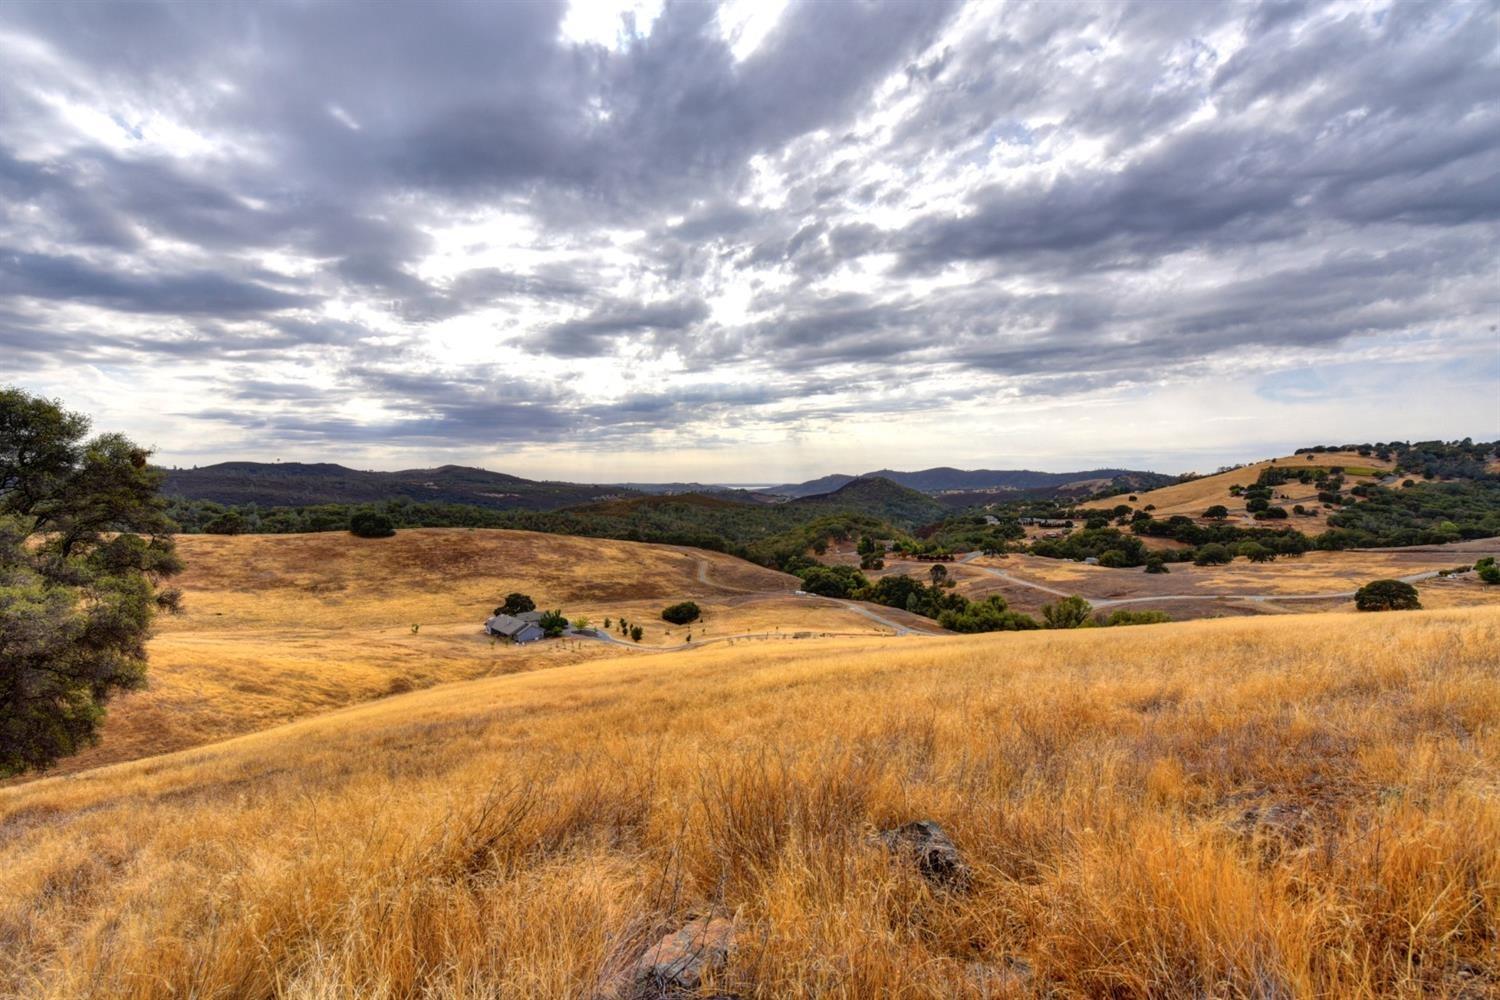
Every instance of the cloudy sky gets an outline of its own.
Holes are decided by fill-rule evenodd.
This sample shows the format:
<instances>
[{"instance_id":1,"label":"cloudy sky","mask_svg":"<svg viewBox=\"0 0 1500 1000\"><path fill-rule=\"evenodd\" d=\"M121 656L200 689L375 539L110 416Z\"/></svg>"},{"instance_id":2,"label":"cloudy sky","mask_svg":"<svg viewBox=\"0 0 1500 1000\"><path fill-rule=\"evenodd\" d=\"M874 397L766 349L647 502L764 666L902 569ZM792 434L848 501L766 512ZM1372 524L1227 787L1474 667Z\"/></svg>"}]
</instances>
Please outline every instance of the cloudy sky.
<instances>
[{"instance_id":1,"label":"cloudy sky","mask_svg":"<svg viewBox=\"0 0 1500 1000\"><path fill-rule=\"evenodd\" d=\"M1500 7L1493 3L1077 3L675 2L445 3L9 3L0 12L0 381L58 396L186 466L234 458L337 461L368 469L457 463L554 478L767 482L837 471L952 465L1065 469L1117 463L1183 472L1322 441L1496 435L1500 425Z\"/></svg>"}]
</instances>

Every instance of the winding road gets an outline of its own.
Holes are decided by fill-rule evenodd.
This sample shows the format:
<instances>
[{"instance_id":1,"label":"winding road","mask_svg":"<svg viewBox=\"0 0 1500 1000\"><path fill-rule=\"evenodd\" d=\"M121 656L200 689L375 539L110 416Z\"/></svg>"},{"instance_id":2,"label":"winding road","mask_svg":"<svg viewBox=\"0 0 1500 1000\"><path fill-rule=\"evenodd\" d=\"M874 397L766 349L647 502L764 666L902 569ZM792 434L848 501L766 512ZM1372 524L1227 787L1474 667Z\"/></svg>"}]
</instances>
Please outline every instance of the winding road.
<instances>
[{"instance_id":1,"label":"winding road","mask_svg":"<svg viewBox=\"0 0 1500 1000\"><path fill-rule=\"evenodd\" d=\"M1132 604L1168 601L1201 601L1240 600L1260 603L1268 602L1351 599L1356 595L1354 590L1311 594L1253 593L1170 594L1123 598L1086 598L1094 608L1104 608ZM972 563L982 553L972 552L958 560L974 569L1014 584L1061 597L1073 596L1074 593L1016 577L1004 571ZM1397 578L1403 582L1412 583L1438 576L1438 570L1417 573Z\"/></svg>"}]
</instances>

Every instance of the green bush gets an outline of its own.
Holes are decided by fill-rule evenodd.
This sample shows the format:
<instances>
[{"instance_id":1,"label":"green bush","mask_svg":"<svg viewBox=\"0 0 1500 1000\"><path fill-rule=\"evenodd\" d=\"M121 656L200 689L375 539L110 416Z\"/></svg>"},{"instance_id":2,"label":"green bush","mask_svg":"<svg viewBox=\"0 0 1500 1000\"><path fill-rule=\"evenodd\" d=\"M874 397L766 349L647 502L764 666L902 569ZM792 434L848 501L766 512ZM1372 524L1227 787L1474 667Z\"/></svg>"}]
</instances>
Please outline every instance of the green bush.
<instances>
[{"instance_id":1,"label":"green bush","mask_svg":"<svg viewBox=\"0 0 1500 1000\"><path fill-rule=\"evenodd\" d=\"M1045 627L1051 629L1071 629L1081 627L1088 623L1092 607L1087 600L1077 594L1043 606L1042 611Z\"/></svg>"},{"instance_id":2,"label":"green bush","mask_svg":"<svg viewBox=\"0 0 1500 1000\"><path fill-rule=\"evenodd\" d=\"M389 537L395 534L395 530L390 518L383 514L375 511L361 510L351 515L349 523L349 531L360 538L380 538Z\"/></svg>"},{"instance_id":3,"label":"green bush","mask_svg":"<svg viewBox=\"0 0 1500 1000\"><path fill-rule=\"evenodd\" d=\"M1172 620L1169 615L1164 612L1153 610L1115 610L1100 623L1107 627L1128 626L1166 623Z\"/></svg>"},{"instance_id":4,"label":"green bush","mask_svg":"<svg viewBox=\"0 0 1500 1000\"><path fill-rule=\"evenodd\" d=\"M1165 564L1165 560L1159 556L1153 556L1147 560L1145 567L1145 572L1151 574L1168 574L1170 571Z\"/></svg>"},{"instance_id":5,"label":"green bush","mask_svg":"<svg viewBox=\"0 0 1500 1000\"><path fill-rule=\"evenodd\" d=\"M1486 584L1491 585L1500 585L1500 566L1495 565L1493 561L1488 565L1478 569L1478 575L1480 580Z\"/></svg>"},{"instance_id":6,"label":"green bush","mask_svg":"<svg viewBox=\"0 0 1500 1000\"><path fill-rule=\"evenodd\" d=\"M673 624L684 625L698 619L701 613L698 605L691 601L685 601L668 607L662 611L661 618Z\"/></svg>"},{"instance_id":7,"label":"green bush","mask_svg":"<svg viewBox=\"0 0 1500 1000\"><path fill-rule=\"evenodd\" d=\"M1357 591L1355 597L1356 607L1362 611L1408 610L1421 608L1417 590L1411 584L1392 579L1383 579L1366 584Z\"/></svg>"},{"instance_id":8,"label":"green bush","mask_svg":"<svg viewBox=\"0 0 1500 1000\"><path fill-rule=\"evenodd\" d=\"M570 627L570 623L560 610L545 611L538 622L546 637L553 638L559 636Z\"/></svg>"}]
</instances>

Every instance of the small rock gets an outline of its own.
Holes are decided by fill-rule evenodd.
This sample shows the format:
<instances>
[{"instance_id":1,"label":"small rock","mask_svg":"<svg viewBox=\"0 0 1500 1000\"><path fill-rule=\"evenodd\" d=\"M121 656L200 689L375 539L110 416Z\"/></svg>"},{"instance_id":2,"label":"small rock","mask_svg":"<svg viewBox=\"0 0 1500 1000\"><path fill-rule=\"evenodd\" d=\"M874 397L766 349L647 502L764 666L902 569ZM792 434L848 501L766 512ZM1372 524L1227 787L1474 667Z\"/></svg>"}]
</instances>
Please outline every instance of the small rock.
<instances>
[{"instance_id":1,"label":"small rock","mask_svg":"<svg viewBox=\"0 0 1500 1000\"><path fill-rule=\"evenodd\" d=\"M957 886L968 885L970 871L955 844L939 824L929 820L918 820L893 829L883 831L877 836L891 851L912 857L922 875L933 883Z\"/></svg>"},{"instance_id":2,"label":"small rock","mask_svg":"<svg viewBox=\"0 0 1500 1000\"><path fill-rule=\"evenodd\" d=\"M707 971L722 967L727 961L734 939L734 925L729 919L704 917L695 919L662 939L644 953L627 974L627 985L622 994L632 1000L656 1000L697 994Z\"/></svg>"},{"instance_id":3,"label":"small rock","mask_svg":"<svg viewBox=\"0 0 1500 1000\"><path fill-rule=\"evenodd\" d=\"M1310 834L1313 823L1311 813L1303 807L1287 803L1274 803L1247 809L1230 823L1230 828L1236 832L1246 836L1272 837L1294 843L1301 843Z\"/></svg>"},{"instance_id":4,"label":"small rock","mask_svg":"<svg viewBox=\"0 0 1500 1000\"><path fill-rule=\"evenodd\" d=\"M1024 959L1006 957L1002 963L975 961L967 963L965 969L967 979L985 1000L1012 996L1030 989L1034 976L1032 968Z\"/></svg>"}]
</instances>

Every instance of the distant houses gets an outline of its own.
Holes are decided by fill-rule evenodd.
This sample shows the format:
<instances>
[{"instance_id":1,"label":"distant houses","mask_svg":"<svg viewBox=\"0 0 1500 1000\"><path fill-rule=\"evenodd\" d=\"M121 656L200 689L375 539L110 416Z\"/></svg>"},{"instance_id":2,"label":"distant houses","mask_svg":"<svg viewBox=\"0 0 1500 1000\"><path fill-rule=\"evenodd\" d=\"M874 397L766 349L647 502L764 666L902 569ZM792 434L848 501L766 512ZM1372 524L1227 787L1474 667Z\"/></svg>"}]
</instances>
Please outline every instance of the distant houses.
<instances>
[{"instance_id":1,"label":"distant houses","mask_svg":"<svg viewBox=\"0 0 1500 1000\"><path fill-rule=\"evenodd\" d=\"M516 615L496 614L485 622L486 632L490 635L509 639L517 643L525 643L535 641L544 637L544 632L539 623L543 613L539 611L528 611Z\"/></svg>"}]
</instances>

